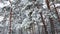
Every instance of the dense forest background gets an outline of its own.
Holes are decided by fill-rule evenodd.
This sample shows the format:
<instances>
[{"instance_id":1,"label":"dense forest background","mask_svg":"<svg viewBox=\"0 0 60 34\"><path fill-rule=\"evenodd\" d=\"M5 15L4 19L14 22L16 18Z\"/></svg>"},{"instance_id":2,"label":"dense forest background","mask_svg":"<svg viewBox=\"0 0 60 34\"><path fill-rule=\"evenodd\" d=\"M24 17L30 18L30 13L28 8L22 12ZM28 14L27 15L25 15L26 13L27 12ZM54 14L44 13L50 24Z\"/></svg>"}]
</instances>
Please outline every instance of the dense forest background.
<instances>
[{"instance_id":1,"label":"dense forest background","mask_svg":"<svg viewBox=\"0 0 60 34\"><path fill-rule=\"evenodd\" d=\"M60 34L60 0L0 0L0 34Z\"/></svg>"}]
</instances>

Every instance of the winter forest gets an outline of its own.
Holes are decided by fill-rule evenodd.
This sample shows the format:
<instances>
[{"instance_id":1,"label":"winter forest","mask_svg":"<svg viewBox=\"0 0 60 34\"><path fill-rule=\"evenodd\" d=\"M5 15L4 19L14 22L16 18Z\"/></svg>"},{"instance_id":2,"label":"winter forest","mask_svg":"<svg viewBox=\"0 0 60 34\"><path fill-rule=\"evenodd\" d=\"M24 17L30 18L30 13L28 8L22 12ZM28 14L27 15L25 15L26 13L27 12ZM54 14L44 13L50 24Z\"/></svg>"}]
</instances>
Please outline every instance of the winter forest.
<instances>
[{"instance_id":1,"label":"winter forest","mask_svg":"<svg viewBox=\"0 0 60 34\"><path fill-rule=\"evenodd\" d=\"M0 34L60 34L60 0L0 0Z\"/></svg>"}]
</instances>

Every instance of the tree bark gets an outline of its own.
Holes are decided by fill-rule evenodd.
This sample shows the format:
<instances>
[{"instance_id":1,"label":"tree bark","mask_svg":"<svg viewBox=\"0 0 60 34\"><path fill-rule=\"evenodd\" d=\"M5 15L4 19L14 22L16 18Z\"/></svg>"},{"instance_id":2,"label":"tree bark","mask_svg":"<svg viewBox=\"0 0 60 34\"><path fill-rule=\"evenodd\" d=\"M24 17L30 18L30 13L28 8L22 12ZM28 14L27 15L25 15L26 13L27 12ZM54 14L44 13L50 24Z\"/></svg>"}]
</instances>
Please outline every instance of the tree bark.
<instances>
[{"instance_id":1,"label":"tree bark","mask_svg":"<svg viewBox=\"0 0 60 34\"><path fill-rule=\"evenodd\" d=\"M47 0L45 1L49 10L50 10L49 0Z\"/></svg>"},{"instance_id":2,"label":"tree bark","mask_svg":"<svg viewBox=\"0 0 60 34\"><path fill-rule=\"evenodd\" d=\"M48 34L47 27L46 28L45 22L42 15L42 12L40 12L41 17L44 28L45 32L45 34Z\"/></svg>"},{"instance_id":3,"label":"tree bark","mask_svg":"<svg viewBox=\"0 0 60 34\"><path fill-rule=\"evenodd\" d=\"M49 18L50 22L50 25L52 34L55 34L55 32L53 20L52 18Z\"/></svg>"},{"instance_id":4,"label":"tree bark","mask_svg":"<svg viewBox=\"0 0 60 34\"><path fill-rule=\"evenodd\" d=\"M10 17L9 22L10 20L9 30L9 34L12 34L12 30L11 27L12 29L11 23L12 19L11 21L12 17L12 8L10 8ZM11 1L9 0L9 1L12 7Z\"/></svg>"},{"instance_id":5,"label":"tree bark","mask_svg":"<svg viewBox=\"0 0 60 34\"><path fill-rule=\"evenodd\" d=\"M40 27L38 23L37 22L38 30L38 34L40 34Z\"/></svg>"}]
</instances>

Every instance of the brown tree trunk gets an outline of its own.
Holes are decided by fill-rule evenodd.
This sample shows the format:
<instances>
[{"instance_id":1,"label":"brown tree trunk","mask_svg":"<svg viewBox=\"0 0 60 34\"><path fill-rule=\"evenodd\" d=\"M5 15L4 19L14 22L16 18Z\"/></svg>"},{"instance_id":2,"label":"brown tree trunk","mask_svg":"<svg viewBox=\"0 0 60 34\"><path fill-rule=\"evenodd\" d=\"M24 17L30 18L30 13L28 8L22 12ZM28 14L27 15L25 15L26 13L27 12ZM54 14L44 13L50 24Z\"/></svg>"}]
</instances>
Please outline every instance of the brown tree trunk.
<instances>
[{"instance_id":1,"label":"brown tree trunk","mask_svg":"<svg viewBox=\"0 0 60 34\"><path fill-rule=\"evenodd\" d=\"M20 33L21 34L23 33L21 28Z\"/></svg>"},{"instance_id":2,"label":"brown tree trunk","mask_svg":"<svg viewBox=\"0 0 60 34\"><path fill-rule=\"evenodd\" d=\"M35 34L35 27L33 23L32 26L32 33Z\"/></svg>"},{"instance_id":3,"label":"brown tree trunk","mask_svg":"<svg viewBox=\"0 0 60 34\"><path fill-rule=\"evenodd\" d=\"M27 29L26 30L26 34L28 34Z\"/></svg>"},{"instance_id":4,"label":"brown tree trunk","mask_svg":"<svg viewBox=\"0 0 60 34\"><path fill-rule=\"evenodd\" d=\"M32 34L34 34L33 24L32 27Z\"/></svg>"},{"instance_id":5,"label":"brown tree trunk","mask_svg":"<svg viewBox=\"0 0 60 34\"><path fill-rule=\"evenodd\" d=\"M11 27L11 23L12 19L11 21L12 15L12 10L11 8L10 17L10 21L9 30L9 34L13 33L12 32Z\"/></svg>"},{"instance_id":6,"label":"brown tree trunk","mask_svg":"<svg viewBox=\"0 0 60 34\"><path fill-rule=\"evenodd\" d=\"M38 23L37 22L38 30L38 34L40 34L40 27Z\"/></svg>"},{"instance_id":7,"label":"brown tree trunk","mask_svg":"<svg viewBox=\"0 0 60 34\"><path fill-rule=\"evenodd\" d=\"M53 20L52 18L49 18L50 22L50 25L52 34L55 34L55 32Z\"/></svg>"},{"instance_id":8,"label":"brown tree trunk","mask_svg":"<svg viewBox=\"0 0 60 34\"><path fill-rule=\"evenodd\" d=\"M56 8L54 3L53 3L56 15L57 15L58 19L59 23L60 22L60 18L58 14L57 8ZM49 0L46 0L46 3L49 10L51 11L49 3ZM54 1L55 0L51 1L54 2Z\"/></svg>"},{"instance_id":9,"label":"brown tree trunk","mask_svg":"<svg viewBox=\"0 0 60 34\"><path fill-rule=\"evenodd\" d=\"M57 15L58 19L59 23L60 22L60 18L56 7L55 8L55 4L53 3L56 15Z\"/></svg>"},{"instance_id":10,"label":"brown tree trunk","mask_svg":"<svg viewBox=\"0 0 60 34\"><path fill-rule=\"evenodd\" d=\"M45 32L45 34L48 34L47 27L46 28L45 22L42 15L42 12L40 12L41 17L44 28Z\"/></svg>"},{"instance_id":11,"label":"brown tree trunk","mask_svg":"<svg viewBox=\"0 0 60 34\"><path fill-rule=\"evenodd\" d=\"M12 8L10 8L10 20L9 18L10 22L9 29L9 34L12 34L12 30L11 27L12 29L11 24L12 19L11 21L12 17ZM9 0L10 4L12 2ZM12 4L11 5L12 7Z\"/></svg>"},{"instance_id":12,"label":"brown tree trunk","mask_svg":"<svg viewBox=\"0 0 60 34\"><path fill-rule=\"evenodd\" d=\"M49 0L47 0L45 1L49 10L50 10Z\"/></svg>"},{"instance_id":13,"label":"brown tree trunk","mask_svg":"<svg viewBox=\"0 0 60 34\"><path fill-rule=\"evenodd\" d=\"M32 34L32 28L30 31L30 34Z\"/></svg>"}]
</instances>

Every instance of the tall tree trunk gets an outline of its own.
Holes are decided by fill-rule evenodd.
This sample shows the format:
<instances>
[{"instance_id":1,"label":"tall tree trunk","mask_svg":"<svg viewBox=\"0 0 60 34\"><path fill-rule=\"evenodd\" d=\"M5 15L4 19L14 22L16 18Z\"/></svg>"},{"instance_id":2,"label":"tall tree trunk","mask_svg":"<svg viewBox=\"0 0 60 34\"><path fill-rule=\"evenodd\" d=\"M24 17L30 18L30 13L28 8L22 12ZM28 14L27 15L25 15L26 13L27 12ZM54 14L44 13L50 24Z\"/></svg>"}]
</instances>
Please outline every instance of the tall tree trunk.
<instances>
[{"instance_id":1,"label":"tall tree trunk","mask_svg":"<svg viewBox=\"0 0 60 34\"><path fill-rule=\"evenodd\" d=\"M57 15L58 19L59 23L60 22L60 18L58 14L57 8L56 8L54 3L53 3L56 15Z\"/></svg>"},{"instance_id":2,"label":"tall tree trunk","mask_svg":"<svg viewBox=\"0 0 60 34\"><path fill-rule=\"evenodd\" d=\"M26 34L28 34L27 29L26 30Z\"/></svg>"},{"instance_id":3,"label":"tall tree trunk","mask_svg":"<svg viewBox=\"0 0 60 34\"><path fill-rule=\"evenodd\" d=\"M32 34L32 29L30 29L30 34Z\"/></svg>"},{"instance_id":4,"label":"tall tree trunk","mask_svg":"<svg viewBox=\"0 0 60 34\"><path fill-rule=\"evenodd\" d=\"M30 31L29 29L30 33L31 34L31 30Z\"/></svg>"},{"instance_id":5,"label":"tall tree trunk","mask_svg":"<svg viewBox=\"0 0 60 34\"><path fill-rule=\"evenodd\" d=\"M41 17L44 28L45 32L45 34L48 34L47 27L46 28L45 22L42 15L42 12L40 12Z\"/></svg>"},{"instance_id":6,"label":"tall tree trunk","mask_svg":"<svg viewBox=\"0 0 60 34\"><path fill-rule=\"evenodd\" d=\"M60 22L60 18L58 14L57 8L56 8L54 3L53 4L55 11L56 14L58 18L59 23ZM49 0L46 0L46 3L49 10L51 11L50 5L49 4ZM52 1L53 3L54 1L55 0Z\"/></svg>"},{"instance_id":7,"label":"tall tree trunk","mask_svg":"<svg viewBox=\"0 0 60 34\"><path fill-rule=\"evenodd\" d=\"M9 30L9 34L12 34L12 30L11 27L12 29L11 24L12 19L11 21L12 17L12 8L10 8L10 21ZM11 1L9 0L9 1L12 7Z\"/></svg>"},{"instance_id":8,"label":"tall tree trunk","mask_svg":"<svg viewBox=\"0 0 60 34\"><path fill-rule=\"evenodd\" d=\"M32 25L32 34L34 34L34 30Z\"/></svg>"},{"instance_id":9,"label":"tall tree trunk","mask_svg":"<svg viewBox=\"0 0 60 34\"><path fill-rule=\"evenodd\" d=\"M32 26L32 33L35 34L35 27L33 23Z\"/></svg>"},{"instance_id":10,"label":"tall tree trunk","mask_svg":"<svg viewBox=\"0 0 60 34\"><path fill-rule=\"evenodd\" d=\"M45 1L49 10L50 10L49 0L47 0Z\"/></svg>"},{"instance_id":11,"label":"tall tree trunk","mask_svg":"<svg viewBox=\"0 0 60 34\"><path fill-rule=\"evenodd\" d=\"M40 27L38 23L37 22L38 30L38 34L40 34Z\"/></svg>"},{"instance_id":12,"label":"tall tree trunk","mask_svg":"<svg viewBox=\"0 0 60 34\"><path fill-rule=\"evenodd\" d=\"M20 34L23 34L22 29L21 27Z\"/></svg>"},{"instance_id":13,"label":"tall tree trunk","mask_svg":"<svg viewBox=\"0 0 60 34\"><path fill-rule=\"evenodd\" d=\"M11 8L10 17L10 21L9 30L9 34L13 33L12 32L11 27L11 23L12 19L11 21L12 15L12 10Z\"/></svg>"},{"instance_id":14,"label":"tall tree trunk","mask_svg":"<svg viewBox=\"0 0 60 34\"><path fill-rule=\"evenodd\" d=\"M42 25L42 33L40 34L44 34L44 27Z\"/></svg>"},{"instance_id":15,"label":"tall tree trunk","mask_svg":"<svg viewBox=\"0 0 60 34\"><path fill-rule=\"evenodd\" d=\"M49 18L50 22L50 25L52 34L55 34L55 32L53 20L52 18Z\"/></svg>"}]
</instances>

